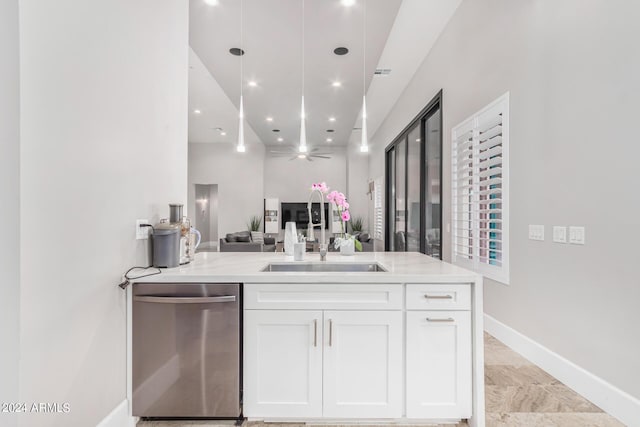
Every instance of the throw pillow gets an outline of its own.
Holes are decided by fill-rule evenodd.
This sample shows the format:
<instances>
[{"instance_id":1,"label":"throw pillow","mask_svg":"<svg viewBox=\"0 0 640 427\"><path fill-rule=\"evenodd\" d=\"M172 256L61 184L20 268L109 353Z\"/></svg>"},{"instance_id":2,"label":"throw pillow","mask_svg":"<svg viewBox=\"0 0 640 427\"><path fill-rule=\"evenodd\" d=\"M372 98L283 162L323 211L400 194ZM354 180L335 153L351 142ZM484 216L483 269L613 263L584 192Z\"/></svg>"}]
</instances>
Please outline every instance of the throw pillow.
<instances>
[{"instance_id":1,"label":"throw pillow","mask_svg":"<svg viewBox=\"0 0 640 427\"><path fill-rule=\"evenodd\" d=\"M260 231L251 231L251 240L256 243L264 243L264 233Z\"/></svg>"},{"instance_id":2,"label":"throw pillow","mask_svg":"<svg viewBox=\"0 0 640 427\"><path fill-rule=\"evenodd\" d=\"M359 233L358 240L360 240L362 242L368 242L370 239L370 235L367 233L361 233L360 235Z\"/></svg>"},{"instance_id":3,"label":"throw pillow","mask_svg":"<svg viewBox=\"0 0 640 427\"><path fill-rule=\"evenodd\" d=\"M226 235L226 241L229 242L235 242L237 241L237 237L233 234L230 233Z\"/></svg>"},{"instance_id":4,"label":"throw pillow","mask_svg":"<svg viewBox=\"0 0 640 427\"><path fill-rule=\"evenodd\" d=\"M237 241L238 242L250 242L251 240L250 235L239 235L236 237Z\"/></svg>"}]
</instances>

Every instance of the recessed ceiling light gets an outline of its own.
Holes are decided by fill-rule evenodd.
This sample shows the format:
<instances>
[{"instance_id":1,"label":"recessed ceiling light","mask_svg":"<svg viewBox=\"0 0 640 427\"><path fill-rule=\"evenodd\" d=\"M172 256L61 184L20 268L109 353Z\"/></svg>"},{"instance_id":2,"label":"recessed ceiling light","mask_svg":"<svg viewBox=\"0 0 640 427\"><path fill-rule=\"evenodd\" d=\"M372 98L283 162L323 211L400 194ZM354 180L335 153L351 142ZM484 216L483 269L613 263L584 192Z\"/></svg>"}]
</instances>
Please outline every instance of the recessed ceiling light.
<instances>
[{"instance_id":1,"label":"recessed ceiling light","mask_svg":"<svg viewBox=\"0 0 640 427\"><path fill-rule=\"evenodd\" d=\"M354 5L357 2L354 0L341 0L341 3L345 6L349 7Z\"/></svg>"},{"instance_id":2,"label":"recessed ceiling light","mask_svg":"<svg viewBox=\"0 0 640 427\"><path fill-rule=\"evenodd\" d=\"M252 87L256 87L257 86L257 82L253 80L252 80L248 82L248 86Z\"/></svg>"},{"instance_id":3,"label":"recessed ceiling light","mask_svg":"<svg viewBox=\"0 0 640 427\"><path fill-rule=\"evenodd\" d=\"M335 122L336 120L336 118L334 117L330 117L329 120L329 122Z\"/></svg>"},{"instance_id":4,"label":"recessed ceiling light","mask_svg":"<svg viewBox=\"0 0 640 427\"><path fill-rule=\"evenodd\" d=\"M285 140L281 137L278 137L277 140L278 142L282 142Z\"/></svg>"},{"instance_id":5,"label":"recessed ceiling light","mask_svg":"<svg viewBox=\"0 0 640 427\"><path fill-rule=\"evenodd\" d=\"M333 53L340 56L348 54L349 53L349 49L345 47L338 47L334 49Z\"/></svg>"},{"instance_id":6,"label":"recessed ceiling light","mask_svg":"<svg viewBox=\"0 0 640 427\"><path fill-rule=\"evenodd\" d=\"M205 3L210 6L215 6L219 4L219 1L217 0L204 0Z\"/></svg>"},{"instance_id":7,"label":"recessed ceiling light","mask_svg":"<svg viewBox=\"0 0 640 427\"><path fill-rule=\"evenodd\" d=\"M197 109L196 108L193 112L195 113L193 114L201 114L201 110Z\"/></svg>"},{"instance_id":8,"label":"recessed ceiling light","mask_svg":"<svg viewBox=\"0 0 640 427\"><path fill-rule=\"evenodd\" d=\"M273 129L272 131L276 133L280 132L280 130L278 129Z\"/></svg>"},{"instance_id":9,"label":"recessed ceiling light","mask_svg":"<svg viewBox=\"0 0 640 427\"><path fill-rule=\"evenodd\" d=\"M418 139L417 137L416 142L420 142L421 141L419 137Z\"/></svg>"},{"instance_id":10,"label":"recessed ceiling light","mask_svg":"<svg viewBox=\"0 0 640 427\"><path fill-rule=\"evenodd\" d=\"M331 142L334 140L332 138L328 138L327 137L326 142Z\"/></svg>"},{"instance_id":11,"label":"recessed ceiling light","mask_svg":"<svg viewBox=\"0 0 640 427\"><path fill-rule=\"evenodd\" d=\"M268 122L272 122L273 120L273 118L271 117L266 117L266 121Z\"/></svg>"},{"instance_id":12,"label":"recessed ceiling light","mask_svg":"<svg viewBox=\"0 0 640 427\"><path fill-rule=\"evenodd\" d=\"M342 85L343 84L339 81L334 81L333 83L332 81L332 86L338 88L336 87L341 87Z\"/></svg>"},{"instance_id":13,"label":"recessed ceiling light","mask_svg":"<svg viewBox=\"0 0 640 427\"><path fill-rule=\"evenodd\" d=\"M299 154L297 157L300 159L305 159L306 157L306 155L304 154Z\"/></svg>"},{"instance_id":14,"label":"recessed ceiling light","mask_svg":"<svg viewBox=\"0 0 640 427\"><path fill-rule=\"evenodd\" d=\"M221 132L220 133L221 136L226 136L226 132L223 131Z\"/></svg>"},{"instance_id":15,"label":"recessed ceiling light","mask_svg":"<svg viewBox=\"0 0 640 427\"><path fill-rule=\"evenodd\" d=\"M245 54L245 51L239 48L232 48L228 50L232 55L237 56L241 56Z\"/></svg>"}]
</instances>

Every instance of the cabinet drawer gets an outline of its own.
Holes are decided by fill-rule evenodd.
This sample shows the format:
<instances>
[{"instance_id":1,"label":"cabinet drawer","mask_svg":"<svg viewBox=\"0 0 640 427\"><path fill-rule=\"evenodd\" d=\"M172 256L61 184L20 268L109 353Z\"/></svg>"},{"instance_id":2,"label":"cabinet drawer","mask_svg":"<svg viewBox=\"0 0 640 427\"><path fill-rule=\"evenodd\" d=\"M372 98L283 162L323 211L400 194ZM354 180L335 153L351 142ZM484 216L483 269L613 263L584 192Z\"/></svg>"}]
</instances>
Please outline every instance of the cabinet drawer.
<instances>
[{"instance_id":1,"label":"cabinet drawer","mask_svg":"<svg viewBox=\"0 0 640 427\"><path fill-rule=\"evenodd\" d=\"M406 298L406 306L407 310L470 310L471 304L471 290L469 284L425 284L423 285L407 285Z\"/></svg>"},{"instance_id":2,"label":"cabinet drawer","mask_svg":"<svg viewBox=\"0 0 640 427\"><path fill-rule=\"evenodd\" d=\"M367 310L402 310L402 286L397 284L360 284L356 285L350 284L244 284L244 309L344 309Z\"/></svg>"}]
</instances>

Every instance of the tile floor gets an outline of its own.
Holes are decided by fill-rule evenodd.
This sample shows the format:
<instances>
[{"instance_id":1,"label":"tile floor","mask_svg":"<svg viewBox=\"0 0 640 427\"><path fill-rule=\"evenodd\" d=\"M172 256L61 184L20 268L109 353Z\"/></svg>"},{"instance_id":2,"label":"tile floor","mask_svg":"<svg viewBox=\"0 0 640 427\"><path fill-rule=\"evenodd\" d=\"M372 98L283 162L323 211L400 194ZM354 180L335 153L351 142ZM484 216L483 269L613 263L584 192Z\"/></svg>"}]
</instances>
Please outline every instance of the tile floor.
<instances>
[{"instance_id":1,"label":"tile floor","mask_svg":"<svg viewBox=\"0 0 640 427\"><path fill-rule=\"evenodd\" d=\"M485 334L485 359L486 423L487 427L624 427L624 425L581 396L564 385L541 369L507 347L491 335ZM169 422L149 421L140 421L137 427L207 427L230 426L225 423L206 421L173 421ZM286 424L282 425L270 424L267 427L301 427L301 424ZM264 427L263 423L247 422L245 427ZM468 426L464 421L456 427Z\"/></svg>"}]
</instances>

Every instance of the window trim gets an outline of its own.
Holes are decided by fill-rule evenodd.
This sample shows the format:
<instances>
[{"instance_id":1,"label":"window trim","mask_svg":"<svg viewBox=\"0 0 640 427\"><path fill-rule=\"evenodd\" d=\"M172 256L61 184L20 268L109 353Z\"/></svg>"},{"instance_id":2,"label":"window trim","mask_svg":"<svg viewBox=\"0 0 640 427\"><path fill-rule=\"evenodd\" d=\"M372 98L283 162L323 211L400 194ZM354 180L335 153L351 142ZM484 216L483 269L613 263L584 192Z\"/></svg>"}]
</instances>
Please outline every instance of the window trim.
<instances>
[{"instance_id":1,"label":"window trim","mask_svg":"<svg viewBox=\"0 0 640 427\"><path fill-rule=\"evenodd\" d=\"M510 91L502 95L481 109L451 128L451 160L450 164L451 170L452 188L450 200L451 215L450 220L452 225L451 230L451 246L450 251L452 263L476 272L490 279L505 285L510 285L510 190L509 167L510 137ZM456 256L455 241L456 222L454 217L456 210L456 201L454 185L457 171L454 162L454 153L457 148L454 137L456 129L468 122L474 121L473 129L475 134L478 119L481 115L501 104L504 104L502 112L503 117L502 142L502 208L501 212L502 224L502 263L500 267L478 262L477 257L469 261L458 260Z\"/></svg>"}]
</instances>

